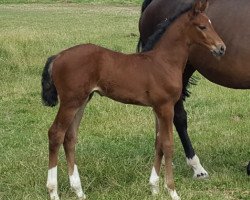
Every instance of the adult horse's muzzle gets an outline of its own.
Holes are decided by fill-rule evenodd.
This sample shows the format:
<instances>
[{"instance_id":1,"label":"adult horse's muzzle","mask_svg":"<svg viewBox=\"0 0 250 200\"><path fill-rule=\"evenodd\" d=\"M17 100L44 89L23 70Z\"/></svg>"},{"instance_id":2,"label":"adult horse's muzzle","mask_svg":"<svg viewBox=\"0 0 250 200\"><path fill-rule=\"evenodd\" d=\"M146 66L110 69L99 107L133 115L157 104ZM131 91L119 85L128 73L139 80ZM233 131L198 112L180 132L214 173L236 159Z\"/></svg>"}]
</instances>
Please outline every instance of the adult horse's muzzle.
<instances>
[{"instance_id":1,"label":"adult horse's muzzle","mask_svg":"<svg viewBox=\"0 0 250 200\"><path fill-rule=\"evenodd\" d=\"M226 47L224 43L221 43L215 46L214 47L211 51L214 56L216 57L220 57L224 55L225 55L226 49Z\"/></svg>"}]
</instances>

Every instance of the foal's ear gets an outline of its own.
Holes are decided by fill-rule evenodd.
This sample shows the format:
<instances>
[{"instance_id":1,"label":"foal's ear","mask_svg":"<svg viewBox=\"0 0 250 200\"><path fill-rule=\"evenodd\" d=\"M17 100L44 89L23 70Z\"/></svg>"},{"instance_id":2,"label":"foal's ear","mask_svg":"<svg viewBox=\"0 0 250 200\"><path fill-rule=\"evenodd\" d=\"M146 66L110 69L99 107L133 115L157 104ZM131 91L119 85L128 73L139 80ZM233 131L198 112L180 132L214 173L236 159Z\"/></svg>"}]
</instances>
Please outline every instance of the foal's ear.
<instances>
[{"instance_id":1,"label":"foal's ear","mask_svg":"<svg viewBox=\"0 0 250 200\"><path fill-rule=\"evenodd\" d=\"M199 11L203 12L208 8L209 4L208 0L206 0L201 7L201 10Z\"/></svg>"},{"instance_id":2,"label":"foal's ear","mask_svg":"<svg viewBox=\"0 0 250 200\"><path fill-rule=\"evenodd\" d=\"M203 12L207 9L209 2L208 4L208 0L205 0L205 1L203 4L201 0L196 0L194 4L192 9L193 13L193 15L197 15L198 13Z\"/></svg>"},{"instance_id":3,"label":"foal's ear","mask_svg":"<svg viewBox=\"0 0 250 200\"><path fill-rule=\"evenodd\" d=\"M202 4L201 0L196 0L194 4L192 9L193 13L193 15L196 15L201 12L200 9L201 11Z\"/></svg>"}]
</instances>

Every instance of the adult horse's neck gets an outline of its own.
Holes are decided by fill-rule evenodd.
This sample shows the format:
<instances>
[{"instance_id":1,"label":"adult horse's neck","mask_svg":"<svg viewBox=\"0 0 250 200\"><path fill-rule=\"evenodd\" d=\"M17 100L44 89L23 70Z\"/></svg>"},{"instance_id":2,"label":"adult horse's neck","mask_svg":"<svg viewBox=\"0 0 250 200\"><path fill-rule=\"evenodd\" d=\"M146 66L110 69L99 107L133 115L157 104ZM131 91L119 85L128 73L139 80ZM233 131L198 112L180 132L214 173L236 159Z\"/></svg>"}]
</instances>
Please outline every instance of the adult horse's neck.
<instances>
[{"instance_id":1,"label":"adult horse's neck","mask_svg":"<svg viewBox=\"0 0 250 200\"><path fill-rule=\"evenodd\" d=\"M190 43L189 39L186 33L186 27L188 24L189 17L188 19L187 13L183 14L179 18L172 22L165 32L162 37L159 41L155 46L152 51L157 58L162 60L165 63L174 67L179 70L183 71L188 58Z\"/></svg>"}]
</instances>

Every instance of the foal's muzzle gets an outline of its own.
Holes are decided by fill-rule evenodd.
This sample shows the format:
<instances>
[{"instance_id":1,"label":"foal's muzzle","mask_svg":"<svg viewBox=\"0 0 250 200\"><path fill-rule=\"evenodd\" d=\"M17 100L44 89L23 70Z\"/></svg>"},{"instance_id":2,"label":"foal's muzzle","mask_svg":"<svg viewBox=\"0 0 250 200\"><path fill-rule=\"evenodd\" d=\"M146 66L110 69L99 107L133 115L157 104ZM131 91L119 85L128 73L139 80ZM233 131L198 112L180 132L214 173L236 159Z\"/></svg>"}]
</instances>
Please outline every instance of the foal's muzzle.
<instances>
[{"instance_id":1,"label":"foal's muzzle","mask_svg":"<svg viewBox=\"0 0 250 200\"><path fill-rule=\"evenodd\" d=\"M217 57L221 57L221 56L225 55L226 49L226 48L225 44L219 44L215 46L214 49L211 50L212 54Z\"/></svg>"}]
</instances>

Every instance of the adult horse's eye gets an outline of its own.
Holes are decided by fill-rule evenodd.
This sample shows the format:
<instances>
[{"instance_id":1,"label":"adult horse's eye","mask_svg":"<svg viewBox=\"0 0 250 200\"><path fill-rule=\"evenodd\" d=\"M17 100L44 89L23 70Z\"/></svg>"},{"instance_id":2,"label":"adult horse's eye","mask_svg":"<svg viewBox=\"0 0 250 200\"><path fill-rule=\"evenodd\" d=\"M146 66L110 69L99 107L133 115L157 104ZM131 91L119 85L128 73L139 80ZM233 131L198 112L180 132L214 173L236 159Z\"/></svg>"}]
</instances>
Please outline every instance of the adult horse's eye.
<instances>
[{"instance_id":1,"label":"adult horse's eye","mask_svg":"<svg viewBox=\"0 0 250 200\"><path fill-rule=\"evenodd\" d=\"M202 25L200 25L197 27L201 30L206 30L207 29L206 26Z\"/></svg>"}]
</instances>

